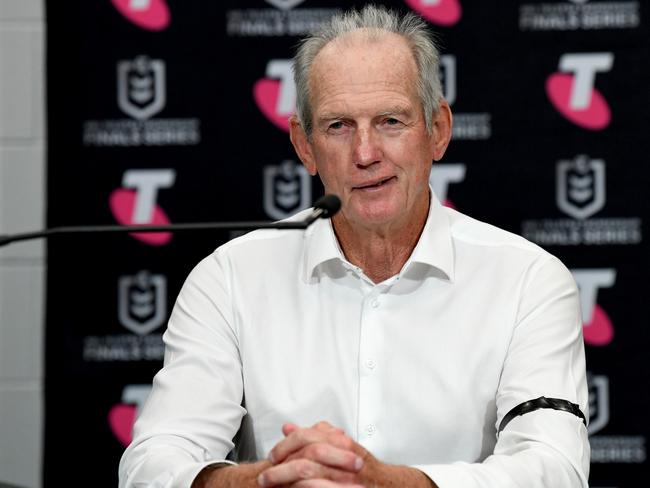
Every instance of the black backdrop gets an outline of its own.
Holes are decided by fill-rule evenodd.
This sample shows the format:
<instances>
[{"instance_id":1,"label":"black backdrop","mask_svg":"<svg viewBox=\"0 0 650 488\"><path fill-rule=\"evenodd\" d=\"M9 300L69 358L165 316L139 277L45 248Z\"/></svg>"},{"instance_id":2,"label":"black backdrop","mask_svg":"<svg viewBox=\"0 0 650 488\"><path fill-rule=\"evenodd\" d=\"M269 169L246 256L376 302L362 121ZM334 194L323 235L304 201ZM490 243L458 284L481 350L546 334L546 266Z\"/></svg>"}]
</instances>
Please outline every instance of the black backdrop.
<instances>
[{"instance_id":1,"label":"black backdrop","mask_svg":"<svg viewBox=\"0 0 650 488\"><path fill-rule=\"evenodd\" d=\"M648 158L650 33L648 5L640 1L563 0L486 2L463 0L393 0L380 3L405 11L411 8L426 17L438 35L443 53L442 74L455 117L454 139L443 161L434 166L432 182L440 198L467 214L528 237L561 258L574 273L581 289L590 382L592 487L647 486L650 481L646 451L650 405L645 273L650 269L647 222L650 217ZM339 10L364 2L301 0L193 1L169 0L47 1L48 226L278 219L308 205L322 193L322 186L300 169L283 126L293 105L293 87L286 70L298 37ZM44 486L117 486L117 463L129 438L134 415L162 361L161 333L186 274L203 257L235 234L226 231L138 236L122 235L49 240L48 245Z\"/></svg>"}]
</instances>

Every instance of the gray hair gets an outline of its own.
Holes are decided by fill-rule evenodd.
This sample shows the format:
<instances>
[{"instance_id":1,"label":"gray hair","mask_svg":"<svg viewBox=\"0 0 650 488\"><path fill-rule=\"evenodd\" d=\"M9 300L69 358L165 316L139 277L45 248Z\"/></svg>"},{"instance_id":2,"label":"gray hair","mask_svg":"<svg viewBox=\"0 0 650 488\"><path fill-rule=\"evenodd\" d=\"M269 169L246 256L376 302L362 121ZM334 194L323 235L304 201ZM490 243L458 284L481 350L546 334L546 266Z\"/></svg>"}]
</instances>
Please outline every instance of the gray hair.
<instances>
[{"instance_id":1,"label":"gray hair","mask_svg":"<svg viewBox=\"0 0 650 488\"><path fill-rule=\"evenodd\" d=\"M310 100L309 77L313 62L319 52L331 41L359 29L369 29L373 31L383 31L398 34L407 41L412 52L418 69L417 90L423 109L427 131L432 132L432 114L438 111L443 96L439 75L439 51L425 21L413 13L408 13L402 17L382 6L366 5L361 11L353 10L333 16L330 21L319 30L301 41L294 58L293 70L297 93L296 110L298 119L308 137L313 129L313 115Z\"/></svg>"}]
</instances>

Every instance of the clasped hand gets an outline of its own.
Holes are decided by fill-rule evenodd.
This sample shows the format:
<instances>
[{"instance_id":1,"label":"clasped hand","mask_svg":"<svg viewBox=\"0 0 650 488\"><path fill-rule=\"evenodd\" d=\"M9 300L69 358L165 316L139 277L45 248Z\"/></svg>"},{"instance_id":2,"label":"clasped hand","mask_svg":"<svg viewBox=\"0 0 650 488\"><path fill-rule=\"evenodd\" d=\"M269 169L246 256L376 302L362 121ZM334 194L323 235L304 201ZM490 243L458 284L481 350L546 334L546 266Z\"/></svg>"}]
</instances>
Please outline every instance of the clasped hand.
<instances>
[{"instance_id":1,"label":"clasped hand","mask_svg":"<svg viewBox=\"0 0 650 488\"><path fill-rule=\"evenodd\" d=\"M285 424L282 429L285 436L270 452L269 461L273 464L258 476L258 484L263 487L286 486L301 488L363 487L371 472L378 468L378 462L367 450L347 436L343 430L325 422L320 422L311 427L303 429L294 424Z\"/></svg>"}]
</instances>

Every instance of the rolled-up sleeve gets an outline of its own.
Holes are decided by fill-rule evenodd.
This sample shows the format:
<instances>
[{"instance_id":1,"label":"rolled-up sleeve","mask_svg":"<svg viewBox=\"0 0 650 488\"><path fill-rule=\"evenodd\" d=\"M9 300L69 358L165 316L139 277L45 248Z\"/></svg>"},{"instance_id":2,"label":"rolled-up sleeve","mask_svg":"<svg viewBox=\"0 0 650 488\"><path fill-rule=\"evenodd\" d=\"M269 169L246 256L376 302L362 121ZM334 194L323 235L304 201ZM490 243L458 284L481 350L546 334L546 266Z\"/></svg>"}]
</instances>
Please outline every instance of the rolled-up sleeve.
<instances>
[{"instance_id":1,"label":"rolled-up sleeve","mask_svg":"<svg viewBox=\"0 0 650 488\"><path fill-rule=\"evenodd\" d=\"M197 265L184 284L172 312L168 327L163 337L166 349L163 367L154 379L152 390L135 424L133 440L124 453L119 466L119 488L167 487L172 488L187 488L201 469L214 462L225 462L226 457L233 447L233 439L246 412L242 405L243 387L241 362L237 336L233 324L229 286L230 274L228 263L217 251Z\"/></svg>"},{"instance_id":2,"label":"rolled-up sleeve","mask_svg":"<svg viewBox=\"0 0 650 488\"><path fill-rule=\"evenodd\" d=\"M588 394L579 295L574 279L561 262L550 255L531 266L526 275L519 297L513 296L513 300L518 300L517 318L502 371L496 398L497 416L497 430L507 413L522 403L542 396L561 399L577 404L588 419ZM545 408L514 417L499 434L493 453L482 462L422 465L414 466L423 471L441 488L588 488L590 453L587 430L582 419L568 412Z\"/></svg>"}]
</instances>

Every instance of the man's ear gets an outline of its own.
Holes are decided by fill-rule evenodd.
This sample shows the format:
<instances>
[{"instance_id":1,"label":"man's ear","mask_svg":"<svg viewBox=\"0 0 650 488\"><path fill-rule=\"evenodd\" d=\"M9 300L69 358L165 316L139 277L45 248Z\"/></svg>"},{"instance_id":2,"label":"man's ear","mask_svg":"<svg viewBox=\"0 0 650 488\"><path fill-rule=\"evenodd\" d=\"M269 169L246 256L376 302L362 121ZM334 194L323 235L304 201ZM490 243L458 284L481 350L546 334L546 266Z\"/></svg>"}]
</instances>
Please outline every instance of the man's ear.
<instances>
[{"instance_id":1,"label":"man's ear","mask_svg":"<svg viewBox=\"0 0 650 488\"><path fill-rule=\"evenodd\" d=\"M290 119L290 139L298 156L305 167L312 176L317 175L317 170L311 145L305 132L298 120L297 116L293 115Z\"/></svg>"},{"instance_id":2,"label":"man's ear","mask_svg":"<svg viewBox=\"0 0 650 488\"><path fill-rule=\"evenodd\" d=\"M451 138L452 132L453 119L449 105L445 100L442 100L438 111L433 114L432 123L431 149L434 161L439 161L443 156L449 144Z\"/></svg>"}]
</instances>

